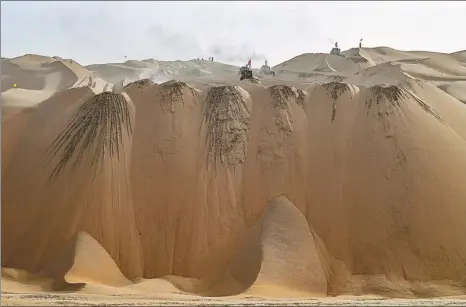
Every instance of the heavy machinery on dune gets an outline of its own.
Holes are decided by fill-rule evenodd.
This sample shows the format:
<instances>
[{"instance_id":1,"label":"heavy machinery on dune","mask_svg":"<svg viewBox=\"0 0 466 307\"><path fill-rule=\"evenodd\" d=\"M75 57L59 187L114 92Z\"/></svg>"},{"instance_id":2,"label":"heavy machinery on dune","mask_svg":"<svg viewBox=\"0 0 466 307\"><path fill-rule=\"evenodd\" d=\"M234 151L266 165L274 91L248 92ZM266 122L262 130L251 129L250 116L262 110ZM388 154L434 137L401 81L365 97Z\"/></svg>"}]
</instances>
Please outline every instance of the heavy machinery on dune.
<instances>
[{"instance_id":1,"label":"heavy machinery on dune","mask_svg":"<svg viewBox=\"0 0 466 307\"><path fill-rule=\"evenodd\" d=\"M259 79L255 76L253 76L253 73L251 67L251 58L246 65L241 67L240 68L238 74L242 76L240 76L240 81L247 79L254 83L258 83L259 81Z\"/></svg>"},{"instance_id":2,"label":"heavy machinery on dune","mask_svg":"<svg viewBox=\"0 0 466 307\"><path fill-rule=\"evenodd\" d=\"M254 79L254 77L251 68L248 65L240 67L238 75L239 73L240 75L240 80L247 79Z\"/></svg>"},{"instance_id":3,"label":"heavy machinery on dune","mask_svg":"<svg viewBox=\"0 0 466 307\"><path fill-rule=\"evenodd\" d=\"M261 66L260 73L265 74L263 75L268 75L275 76L275 72L271 70L270 66L268 66L267 60L265 60L265 64Z\"/></svg>"},{"instance_id":4,"label":"heavy machinery on dune","mask_svg":"<svg viewBox=\"0 0 466 307\"><path fill-rule=\"evenodd\" d=\"M341 56L343 57L345 56L341 53L341 49L338 46L338 42L335 42L335 48L334 46L330 52L330 54L335 55Z\"/></svg>"}]
</instances>

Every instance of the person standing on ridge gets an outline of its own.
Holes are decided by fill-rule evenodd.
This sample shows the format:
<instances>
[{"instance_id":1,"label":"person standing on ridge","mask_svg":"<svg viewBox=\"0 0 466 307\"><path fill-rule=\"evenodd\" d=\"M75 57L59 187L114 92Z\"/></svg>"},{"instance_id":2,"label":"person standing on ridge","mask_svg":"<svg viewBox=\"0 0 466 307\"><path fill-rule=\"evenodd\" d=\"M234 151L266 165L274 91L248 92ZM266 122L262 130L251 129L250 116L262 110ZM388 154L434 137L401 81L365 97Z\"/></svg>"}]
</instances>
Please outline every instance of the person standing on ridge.
<instances>
[{"instance_id":1,"label":"person standing on ridge","mask_svg":"<svg viewBox=\"0 0 466 307\"><path fill-rule=\"evenodd\" d=\"M250 58L247 65L249 68L250 70L251 68L251 60Z\"/></svg>"}]
</instances>

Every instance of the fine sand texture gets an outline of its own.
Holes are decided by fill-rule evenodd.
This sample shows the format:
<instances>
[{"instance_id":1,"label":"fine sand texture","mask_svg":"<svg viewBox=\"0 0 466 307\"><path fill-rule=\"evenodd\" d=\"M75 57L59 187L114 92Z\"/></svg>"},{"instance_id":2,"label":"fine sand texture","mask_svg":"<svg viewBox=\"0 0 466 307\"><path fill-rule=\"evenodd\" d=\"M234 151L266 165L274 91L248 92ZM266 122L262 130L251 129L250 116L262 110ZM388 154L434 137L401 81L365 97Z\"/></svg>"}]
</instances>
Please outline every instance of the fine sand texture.
<instances>
[{"instance_id":1,"label":"fine sand texture","mask_svg":"<svg viewBox=\"0 0 466 307\"><path fill-rule=\"evenodd\" d=\"M386 47L349 49L341 56L325 54L302 54L274 67L275 76L267 76L254 69L257 80L239 80L238 67L202 60L164 62L152 60L82 66L72 60L35 55L2 60L2 207L1 217L2 305L334 305L464 305L466 297L466 80L465 51L448 54L420 51L401 51Z\"/></svg>"}]
</instances>

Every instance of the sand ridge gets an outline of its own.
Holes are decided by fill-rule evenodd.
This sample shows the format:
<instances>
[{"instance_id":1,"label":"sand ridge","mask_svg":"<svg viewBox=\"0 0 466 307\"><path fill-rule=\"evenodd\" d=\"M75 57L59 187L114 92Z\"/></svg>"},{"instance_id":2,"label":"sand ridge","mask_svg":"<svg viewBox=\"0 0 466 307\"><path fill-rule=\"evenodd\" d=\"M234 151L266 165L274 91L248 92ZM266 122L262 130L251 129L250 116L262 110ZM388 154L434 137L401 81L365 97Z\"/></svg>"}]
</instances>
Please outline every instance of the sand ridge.
<instances>
[{"instance_id":1,"label":"sand ridge","mask_svg":"<svg viewBox=\"0 0 466 307\"><path fill-rule=\"evenodd\" d=\"M465 201L466 157L466 104L446 90L466 77L457 55L399 51L383 47L348 50L344 57L308 53L276 66L277 78L260 76L260 84L238 81L237 71L219 63L134 61L109 66L130 67L134 75L115 74L120 83L96 94L93 84L77 87L70 83L45 100L2 118L2 276L11 292L46 292L69 291L84 295L120 295L150 299L166 297L192 301L194 297L229 297L233 300L245 297L304 298L351 295L409 298L455 296L466 295ZM24 71L43 69L43 63L62 61L69 70L86 76L87 69L67 60L29 55L21 61ZM134 76L155 67L170 77L178 73L176 80L160 82ZM194 68L210 69L208 74L192 73ZM211 81L224 75L220 83Z\"/></svg>"},{"instance_id":2,"label":"sand ridge","mask_svg":"<svg viewBox=\"0 0 466 307\"><path fill-rule=\"evenodd\" d=\"M50 57L30 54L14 58L2 60L0 69L2 73L1 77L2 119L15 114L24 108L33 107L63 90L80 87L90 87L95 94L109 89L109 85L103 80L94 76L94 73L90 72L78 63L72 60L67 60L57 57Z\"/></svg>"}]
</instances>

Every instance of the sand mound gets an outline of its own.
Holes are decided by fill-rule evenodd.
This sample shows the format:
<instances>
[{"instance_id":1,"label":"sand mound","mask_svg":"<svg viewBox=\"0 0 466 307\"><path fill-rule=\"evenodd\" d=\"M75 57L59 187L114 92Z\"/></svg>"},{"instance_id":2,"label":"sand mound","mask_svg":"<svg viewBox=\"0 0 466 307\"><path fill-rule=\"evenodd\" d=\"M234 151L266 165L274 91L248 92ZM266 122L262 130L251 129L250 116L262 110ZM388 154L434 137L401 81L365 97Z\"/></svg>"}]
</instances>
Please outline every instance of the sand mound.
<instances>
[{"instance_id":1,"label":"sand mound","mask_svg":"<svg viewBox=\"0 0 466 307\"><path fill-rule=\"evenodd\" d=\"M400 60L411 59L419 59L427 57L424 55L417 54L404 51L396 50L392 48L388 47L376 47L374 48L363 48L361 53L363 52L366 56L370 58L374 63L379 64L386 62L391 62Z\"/></svg>"},{"instance_id":2,"label":"sand mound","mask_svg":"<svg viewBox=\"0 0 466 307\"><path fill-rule=\"evenodd\" d=\"M238 294L274 297L301 296L326 296L327 290L327 282L325 272L316 248L313 235L305 218L294 205L289 202L285 196L272 199L267 205L266 210L256 224L247 231L247 235L239 251L232 260L231 264L221 277L213 280L200 280L171 276L163 277L184 292L211 296L229 296Z\"/></svg>"},{"instance_id":3,"label":"sand mound","mask_svg":"<svg viewBox=\"0 0 466 307\"><path fill-rule=\"evenodd\" d=\"M438 88L444 91L448 94L454 97L460 101L466 104L466 81L459 81L457 82L449 82L443 83L438 85Z\"/></svg>"},{"instance_id":4,"label":"sand mound","mask_svg":"<svg viewBox=\"0 0 466 307\"><path fill-rule=\"evenodd\" d=\"M132 283L125 278L112 258L100 244L96 240L86 233L82 232L77 234L77 236L73 265L66 275L65 280L69 283L84 283L89 282L118 287L130 285Z\"/></svg>"},{"instance_id":5,"label":"sand mound","mask_svg":"<svg viewBox=\"0 0 466 307\"><path fill-rule=\"evenodd\" d=\"M68 101L68 107L62 111L60 116L45 111L49 109L60 108L64 101L55 101L45 102L39 105L36 116L30 120L27 131L3 175L2 187L9 191L2 192L2 202L5 206L2 210L2 265L28 270L33 273L48 271L50 265L57 266L56 253L61 250L68 255L72 240L79 231L85 231L102 243L125 275L129 277L140 276L139 247L134 222L134 215L130 196L131 192L127 175L133 121L132 108L121 94L106 93L90 97L86 102L79 99ZM28 185L28 193L17 193L22 184ZM18 223L17 217L22 219L24 227L15 227ZM114 216L113 209L119 212ZM39 124L46 127L37 128ZM68 258L63 262L71 262ZM24 244L17 243L24 240Z\"/></svg>"},{"instance_id":6,"label":"sand mound","mask_svg":"<svg viewBox=\"0 0 466 307\"><path fill-rule=\"evenodd\" d=\"M423 65L431 68L445 74L453 76L461 76L466 77L466 67L460 65L457 61L450 58L445 59L431 58L427 58L429 59L424 59L419 62L419 63Z\"/></svg>"},{"instance_id":7,"label":"sand mound","mask_svg":"<svg viewBox=\"0 0 466 307\"><path fill-rule=\"evenodd\" d=\"M374 85L385 84L397 85L410 79L410 76L407 75L400 64L387 63L383 63L376 66L370 67L362 70L348 77L344 82L360 85L370 86Z\"/></svg>"},{"instance_id":8,"label":"sand mound","mask_svg":"<svg viewBox=\"0 0 466 307\"><path fill-rule=\"evenodd\" d=\"M373 60L372 60L370 52L367 52L365 48L353 48L343 52L343 55L344 53L346 59L351 61L357 64L361 69L371 67L377 65L375 61Z\"/></svg>"},{"instance_id":9,"label":"sand mound","mask_svg":"<svg viewBox=\"0 0 466 307\"><path fill-rule=\"evenodd\" d=\"M272 68L279 75L285 72L305 73L318 72L354 72L358 71L360 66L352 61L339 56L326 54L315 54L307 53L295 57L289 60L277 65Z\"/></svg>"},{"instance_id":10,"label":"sand mound","mask_svg":"<svg viewBox=\"0 0 466 307\"><path fill-rule=\"evenodd\" d=\"M453 75L450 73L448 73L449 68L442 69L436 68L429 65L423 65L420 63L415 64L402 64L403 71L404 71L412 77L423 80L440 81L462 81L466 80L466 75ZM462 72L457 71L458 74Z\"/></svg>"},{"instance_id":11,"label":"sand mound","mask_svg":"<svg viewBox=\"0 0 466 307\"><path fill-rule=\"evenodd\" d=\"M56 93L62 90L78 87L89 87L96 93L102 92L108 87L107 83L98 78L74 61L36 55L27 55L2 61L0 70L2 71L1 81L2 113L2 119L6 118L20 111L25 108L32 107L43 101L51 97Z\"/></svg>"},{"instance_id":12,"label":"sand mound","mask_svg":"<svg viewBox=\"0 0 466 307\"><path fill-rule=\"evenodd\" d=\"M124 86L125 84L121 85L122 81L126 79L131 80L137 80L147 78L149 77L149 72L153 66L144 64L142 67L136 67L123 64L110 64L97 64L86 66L85 68L94 73L96 77L100 78L110 83L120 86Z\"/></svg>"},{"instance_id":13,"label":"sand mound","mask_svg":"<svg viewBox=\"0 0 466 307\"><path fill-rule=\"evenodd\" d=\"M47 279L47 289L62 289L111 293L119 288L126 293L180 292L209 296L248 295L284 297L365 294L404 298L466 294L465 200L466 160L466 105L437 87L437 81L412 80L403 65L428 66L414 62L386 63L381 61L417 60L426 55L364 48L359 53L378 64L354 73L319 72L320 83L305 84L277 79L268 87L239 82L235 70L236 85L215 85L197 80L201 90L185 82L173 81L138 88L136 83L120 93L104 92L96 96L88 86L62 91L31 109L21 111L2 122L5 135L2 144L2 266L23 270ZM326 57L314 56L317 68ZM186 67L177 62L163 67ZM352 61L339 56L343 66Z\"/></svg>"},{"instance_id":14,"label":"sand mound","mask_svg":"<svg viewBox=\"0 0 466 307\"><path fill-rule=\"evenodd\" d=\"M92 88L96 87L96 81L92 74L76 62L31 54L3 61L1 62L2 78L2 87L1 91L4 92L11 88L16 84L16 88L30 90L59 91L68 88L82 86L88 86Z\"/></svg>"},{"instance_id":15,"label":"sand mound","mask_svg":"<svg viewBox=\"0 0 466 307\"><path fill-rule=\"evenodd\" d=\"M434 109L437 114L444 119L445 124L451 128L466 141L466 123L464 120L464 112L466 111L466 107L462 102L447 94L431 83L423 81L417 81L411 80L405 85L412 90L411 93L417 94L423 100Z\"/></svg>"},{"instance_id":16,"label":"sand mound","mask_svg":"<svg viewBox=\"0 0 466 307\"><path fill-rule=\"evenodd\" d=\"M339 105L344 116L333 121L334 128L317 126L317 116L331 112L329 106L322 105L331 103L320 99L307 106L309 129L315 130L322 129L341 130L329 139L316 133L310 138L310 146L320 148L321 152L334 152L339 154L330 159L315 151L309 156L314 175L326 172L329 182L321 176L318 185L310 187L308 195L325 203L340 203L342 207L333 207L327 214L318 210L329 210L320 205L313 208L311 212L333 215L333 211L345 212L350 216L360 216L364 223L349 220L341 224L348 236L347 247L326 245L333 256L338 248L349 256L339 255L338 259L352 258L346 265L348 270L355 275L377 272L402 279L426 281L430 278L445 279L448 274L458 281L459 275L452 269L462 270L456 252L451 254L435 242L454 245L456 251L462 250L458 238L452 234L445 236L434 232L430 225L441 223L447 218L456 230L460 226L458 218L446 213L453 210L463 217L465 208L460 204L465 198L459 187L456 174L445 169L440 148L443 142L448 142L463 153L464 142L435 115L435 111L402 88L377 86L364 89L347 103ZM323 225L317 220L312 220L316 229L323 227L330 230L322 238L327 243L329 236L336 236L343 231ZM359 203L364 192L374 181L378 182L374 194L364 196L367 207ZM447 154L455 160L454 165L463 165L462 159L457 152ZM426 177L414 179L414 171L424 169ZM444 176L441 188L434 176ZM443 255L449 254L449 261L438 261ZM318 196L322 188L330 194ZM439 202L452 209L436 207ZM435 138L440 133L444 133L445 139ZM345 183L345 176L356 177ZM416 211L421 208L424 213L421 217ZM362 239L358 242L354 241L355 236ZM381 162L382 156L388 164ZM450 184L446 188L447 177Z\"/></svg>"},{"instance_id":17,"label":"sand mound","mask_svg":"<svg viewBox=\"0 0 466 307\"><path fill-rule=\"evenodd\" d=\"M130 60L123 63L118 63L98 64L86 66L87 69L94 72L96 76L112 84L118 84L123 79L139 80L140 79L150 79L157 83L161 83L174 78L185 81L195 78L219 78L223 79L226 76L235 76L239 68L234 66L220 63L200 60L180 61L159 61L152 59L140 60Z\"/></svg>"},{"instance_id":18,"label":"sand mound","mask_svg":"<svg viewBox=\"0 0 466 307\"><path fill-rule=\"evenodd\" d=\"M460 51L452 53L451 52L451 56L455 58L458 61L464 63L466 63L466 50L462 50L464 51Z\"/></svg>"},{"instance_id":19,"label":"sand mound","mask_svg":"<svg viewBox=\"0 0 466 307\"><path fill-rule=\"evenodd\" d=\"M261 229L260 241L261 251L261 262L258 275L252 287L248 289L247 294L284 297L295 296L315 296L327 296L327 282L325 273L315 245L313 235L305 218L294 205L289 202L286 197L279 197L274 199L268 204Z\"/></svg>"}]
</instances>

